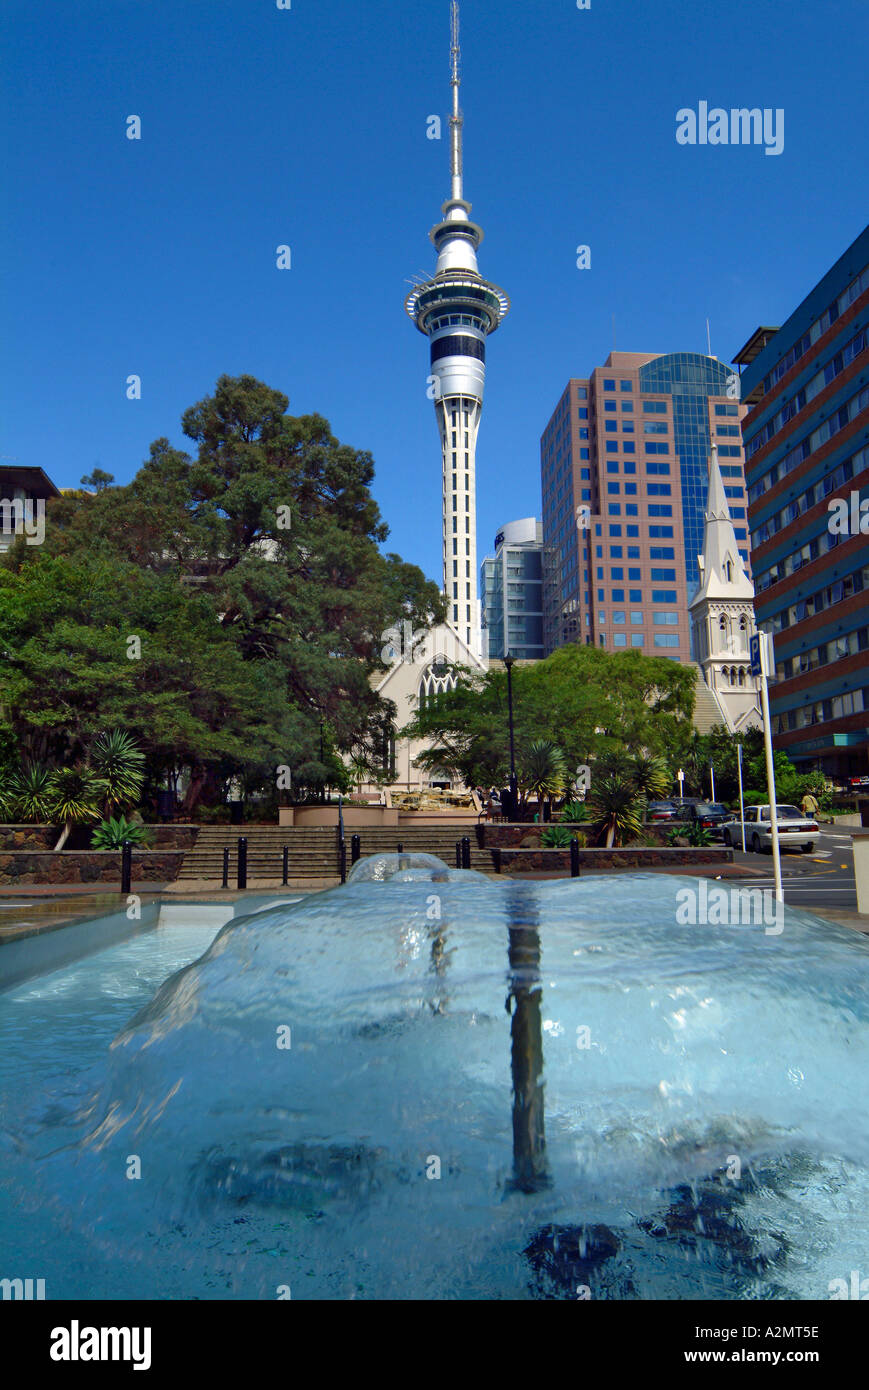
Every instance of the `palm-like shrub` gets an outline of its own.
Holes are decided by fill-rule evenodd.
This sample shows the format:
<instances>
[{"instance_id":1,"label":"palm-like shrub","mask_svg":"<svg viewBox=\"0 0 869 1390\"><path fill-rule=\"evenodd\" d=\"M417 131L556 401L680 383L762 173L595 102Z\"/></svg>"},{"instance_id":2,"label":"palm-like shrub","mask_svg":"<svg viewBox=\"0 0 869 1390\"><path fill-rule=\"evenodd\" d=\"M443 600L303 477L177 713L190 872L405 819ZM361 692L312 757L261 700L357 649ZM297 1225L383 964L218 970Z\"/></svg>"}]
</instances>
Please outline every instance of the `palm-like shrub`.
<instances>
[{"instance_id":1,"label":"palm-like shrub","mask_svg":"<svg viewBox=\"0 0 869 1390\"><path fill-rule=\"evenodd\" d=\"M105 810L109 818L112 808L131 804L137 801L141 791L145 768L145 756L131 736L122 730L115 729L98 735L91 748L89 761L95 773L105 785Z\"/></svg>"},{"instance_id":2,"label":"palm-like shrub","mask_svg":"<svg viewBox=\"0 0 869 1390\"><path fill-rule=\"evenodd\" d=\"M585 801L572 801L565 804L560 813L559 818L560 821L570 823L583 822L588 820L588 807Z\"/></svg>"},{"instance_id":3,"label":"palm-like shrub","mask_svg":"<svg viewBox=\"0 0 869 1390\"><path fill-rule=\"evenodd\" d=\"M51 788L52 773L45 765L37 763L25 763L17 774L13 774L9 779L4 801L8 806L8 813L16 816L27 822L44 822L52 819L53 796Z\"/></svg>"},{"instance_id":4,"label":"palm-like shrub","mask_svg":"<svg viewBox=\"0 0 869 1390\"><path fill-rule=\"evenodd\" d=\"M589 795L589 807L596 839L603 840L607 849L642 834L645 799L638 789L631 773L614 770L595 777Z\"/></svg>"},{"instance_id":5,"label":"palm-like shrub","mask_svg":"<svg viewBox=\"0 0 869 1390\"><path fill-rule=\"evenodd\" d=\"M577 839L581 848L585 847L586 843L585 833L581 831L577 832L564 824L550 824L543 829L541 835L541 842L544 848L568 848L573 838Z\"/></svg>"},{"instance_id":6,"label":"palm-like shrub","mask_svg":"<svg viewBox=\"0 0 869 1390\"><path fill-rule=\"evenodd\" d=\"M51 820L62 823L63 829L54 851L62 849L74 824L80 824L92 819L99 819L98 805L106 793L106 784L91 769L83 766L58 769L50 777L50 800L49 811Z\"/></svg>"},{"instance_id":7,"label":"palm-like shrub","mask_svg":"<svg viewBox=\"0 0 869 1390\"><path fill-rule=\"evenodd\" d=\"M150 833L147 827L127 821L123 814L117 817L104 820L94 830L91 837L91 847L95 849L108 850L121 849L127 840L134 846L146 846L150 841Z\"/></svg>"},{"instance_id":8,"label":"palm-like shrub","mask_svg":"<svg viewBox=\"0 0 869 1390\"><path fill-rule=\"evenodd\" d=\"M634 755L631 762L634 781L638 791L649 800L659 799L668 795L672 787L673 778L666 761L660 756L641 752Z\"/></svg>"},{"instance_id":9,"label":"palm-like shrub","mask_svg":"<svg viewBox=\"0 0 869 1390\"><path fill-rule=\"evenodd\" d=\"M668 832L667 839L668 846L676 846L681 841L687 840L688 844L693 847L703 847L713 843L713 838L707 829L696 823L692 823L688 826L679 828L675 827Z\"/></svg>"},{"instance_id":10,"label":"palm-like shrub","mask_svg":"<svg viewBox=\"0 0 869 1390\"><path fill-rule=\"evenodd\" d=\"M567 783L567 770L564 754L558 746L549 740L536 740L528 744L522 760L519 781L526 793L536 797L541 808L545 799L551 800L562 795Z\"/></svg>"}]
</instances>

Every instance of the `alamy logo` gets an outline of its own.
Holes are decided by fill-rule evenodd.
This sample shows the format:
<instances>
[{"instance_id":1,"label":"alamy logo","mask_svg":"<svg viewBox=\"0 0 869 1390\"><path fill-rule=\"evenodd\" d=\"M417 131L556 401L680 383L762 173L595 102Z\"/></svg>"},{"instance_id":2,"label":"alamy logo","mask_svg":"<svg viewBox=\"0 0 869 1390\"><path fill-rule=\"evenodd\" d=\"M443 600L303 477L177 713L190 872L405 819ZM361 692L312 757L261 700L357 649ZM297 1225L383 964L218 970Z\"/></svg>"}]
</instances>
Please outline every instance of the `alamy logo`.
<instances>
[{"instance_id":1,"label":"alamy logo","mask_svg":"<svg viewBox=\"0 0 869 1390\"><path fill-rule=\"evenodd\" d=\"M869 497L861 500L859 491L852 490L847 498L831 499L828 503L829 520L828 527L830 534L855 536L859 534L869 535Z\"/></svg>"},{"instance_id":2,"label":"alamy logo","mask_svg":"<svg viewBox=\"0 0 869 1390\"><path fill-rule=\"evenodd\" d=\"M2 1278L0 1282L0 1297L4 1300L35 1300L39 1301L45 1299L45 1279L19 1278Z\"/></svg>"},{"instance_id":3,"label":"alamy logo","mask_svg":"<svg viewBox=\"0 0 869 1390\"><path fill-rule=\"evenodd\" d=\"M14 499L0 499L0 541L13 534L24 534L28 545L41 545L45 540L45 503L43 499Z\"/></svg>"},{"instance_id":4,"label":"alamy logo","mask_svg":"<svg viewBox=\"0 0 869 1390\"><path fill-rule=\"evenodd\" d=\"M682 145L757 145L764 144L766 155L780 155L784 147L784 110L780 108L731 108L709 107L708 101L699 101L697 113L691 108L683 108L676 112L676 142Z\"/></svg>"},{"instance_id":5,"label":"alamy logo","mask_svg":"<svg viewBox=\"0 0 869 1390\"><path fill-rule=\"evenodd\" d=\"M80 1326L78 1320L73 1320L69 1327L54 1327L51 1334L50 1358L56 1361L132 1361L134 1370L148 1370L151 1365L151 1328L145 1328Z\"/></svg>"},{"instance_id":6,"label":"alamy logo","mask_svg":"<svg viewBox=\"0 0 869 1390\"><path fill-rule=\"evenodd\" d=\"M402 663L413 665L426 665L433 661L443 663L461 663L466 659L464 650L459 641L449 629L437 633L437 652L433 647L434 632L426 628L414 629L412 623L406 619L382 632L380 639L383 644L380 655L383 662L388 665L398 665ZM488 657L488 631L484 628L481 634L481 650L484 658Z\"/></svg>"},{"instance_id":7,"label":"alamy logo","mask_svg":"<svg viewBox=\"0 0 869 1390\"><path fill-rule=\"evenodd\" d=\"M676 921L677 925L719 925L739 927L763 925L766 935L780 935L783 929L783 904L777 900L773 891L768 889L728 889L717 886L710 887L706 879L701 879L697 888L684 888L677 891L676 898L677 902Z\"/></svg>"}]
</instances>

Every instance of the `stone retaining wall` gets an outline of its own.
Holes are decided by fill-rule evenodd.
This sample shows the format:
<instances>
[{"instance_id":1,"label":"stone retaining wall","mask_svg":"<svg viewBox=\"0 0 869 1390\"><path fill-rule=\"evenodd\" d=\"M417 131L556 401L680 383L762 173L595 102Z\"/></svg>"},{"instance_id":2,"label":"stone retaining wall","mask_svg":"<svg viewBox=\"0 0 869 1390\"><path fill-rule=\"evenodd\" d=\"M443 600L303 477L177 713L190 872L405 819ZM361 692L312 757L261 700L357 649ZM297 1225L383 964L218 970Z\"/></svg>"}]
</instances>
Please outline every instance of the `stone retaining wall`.
<instances>
[{"instance_id":1,"label":"stone retaining wall","mask_svg":"<svg viewBox=\"0 0 869 1390\"><path fill-rule=\"evenodd\" d=\"M733 850L720 846L683 848L670 847L654 848L647 847L603 849L579 849L580 871L602 871L639 870L666 867L683 867L689 871L699 865L733 863ZM495 857L495 868L500 854L500 871L505 874L516 872L570 872L570 849L534 849L502 848Z\"/></svg>"},{"instance_id":2,"label":"stone retaining wall","mask_svg":"<svg viewBox=\"0 0 869 1390\"><path fill-rule=\"evenodd\" d=\"M64 851L56 853L33 851L0 852L0 886L108 883L120 889L121 867L121 851ZM182 850L142 850L132 852L132 879L137 882L172 882L177 878L186 852Z\"/></svg>"},{"instance_id":3,"label":"stone retaining wall","mask_svg":"<svg viewBox=\"0 0 869 1390\"><path fill-rule=\"evenodd\" d=\"M481 823L476 826L477 843L480 848L518 848L524 840L539 841L540 833L548 827L544 825L523 823ZM666 846L667 836L677 823L662 822L645 825L643 831L644 837L652 838L659 842L661 846ZM572 829L580 836L588 834L589 828L588 823L577 823ZM653 848L640 846L635 848ZM562 824L560 821L551 824Z\"/></svg>"},{"instance_id":4,"label":"stone retaining wall","mask_svg":"<svg viewBox=\"0 0 869 1390\"><path fill-rule=\"evenodd\" d=\"M60 828L52 825L24 824L0 824L0 852L26 850L52 850L60 835ZM147 826L151 841L149 848L153 850L185 850L193 847L201 826L192 824L159 824ZM73 827L68 844L69 849L85 849L89 843L90 827Z\"/></svg>"}]
</instances>

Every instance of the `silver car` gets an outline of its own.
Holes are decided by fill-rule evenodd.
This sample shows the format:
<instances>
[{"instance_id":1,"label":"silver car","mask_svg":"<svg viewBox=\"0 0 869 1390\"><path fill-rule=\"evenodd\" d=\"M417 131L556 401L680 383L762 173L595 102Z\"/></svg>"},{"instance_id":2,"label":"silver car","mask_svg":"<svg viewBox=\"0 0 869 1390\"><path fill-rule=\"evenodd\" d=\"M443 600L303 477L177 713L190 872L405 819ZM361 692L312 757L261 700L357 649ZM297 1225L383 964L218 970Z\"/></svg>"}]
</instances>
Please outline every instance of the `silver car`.
<instances>
[{"instance_id":1,"label":"silver car","mask_svg":"<svg viewBox=\"0 0 869 1390\"><path fill-rule=\"evenodd\" d=\"M804 854L813 852L815 838L819 833L819 824L794 806L778 804L776 819L781 849L801 849ZM744 824L746 849L758 853L772 849L772 832L769 804L746 808ZM740 824L738 819L727 823L723 830L724 845L740 848L742 843Z\"/></svg>"}]
</instances>

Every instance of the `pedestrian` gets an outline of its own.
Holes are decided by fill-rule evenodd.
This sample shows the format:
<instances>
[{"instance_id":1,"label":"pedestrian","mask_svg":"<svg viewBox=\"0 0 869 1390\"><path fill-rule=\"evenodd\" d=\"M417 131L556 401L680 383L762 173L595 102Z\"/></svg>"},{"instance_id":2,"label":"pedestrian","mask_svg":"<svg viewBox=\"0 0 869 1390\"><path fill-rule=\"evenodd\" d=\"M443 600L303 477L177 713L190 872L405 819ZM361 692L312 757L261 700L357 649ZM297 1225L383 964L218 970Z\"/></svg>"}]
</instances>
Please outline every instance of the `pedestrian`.
<instances>
[{"instance_id":1,"label":"pedestrian","mask_svg":"<svg viewBox=\"0 0 869 1390\"><path fill-rule=\"evenodd\" d=\"M801 803L801 808L804 814L808 817L816 817L819 810L819 803L813 794L807 791L803 797Z\"/></svg>"}]
</instances>

